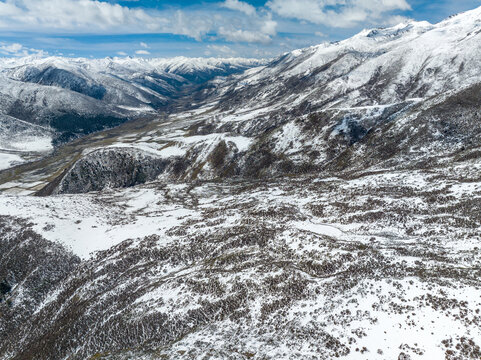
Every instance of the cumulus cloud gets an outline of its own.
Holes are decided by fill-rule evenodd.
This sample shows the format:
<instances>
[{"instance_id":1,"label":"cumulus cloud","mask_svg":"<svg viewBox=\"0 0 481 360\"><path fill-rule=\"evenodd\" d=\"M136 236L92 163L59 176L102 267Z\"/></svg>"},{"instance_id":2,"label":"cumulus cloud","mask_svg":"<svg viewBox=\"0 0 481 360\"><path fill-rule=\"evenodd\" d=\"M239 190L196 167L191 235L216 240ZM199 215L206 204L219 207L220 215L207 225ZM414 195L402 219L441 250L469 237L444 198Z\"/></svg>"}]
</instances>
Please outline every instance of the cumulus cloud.
<instances>
[{"instance_id":1,"label":"cumulus cloud","mask_svg":"<svg viewBox=\"0 0 481 360\"><path fill-rule=\"evenodd\" d=\"M4 45L0 47L0 50L5 53L14 54L16 54L23 50L23 45L22 45L18 43L14 43L9 45Z\"/></svg>"},{"instance_id":2,"label":"cumulus cloud","mask_svg":"<svg viewBox=\"0 0 481 360\"><path fill-rule=\"evenodd\" d=\"M399 10L404 11L412 9L406 0L270 0L265 5L281 17L291 18L308 21L312 23L325 25L334 27L347 28L355 26L365 22L382 20L385 15L393 11Z\"/></svg>"},{"instance_id":3,"label":"cumulus cloud","mask_svg":"<svg viewBox=\"0 0 481 360\"><path fill-rule=\"evenodd\" d=\"M127 7L109 3L91 0L0 0L0 26L5 27L7 26L15 28L30 28L72 30L94 30L117 29L127 25L133 28L158 28L167 23L167 19L163 19L154 17L140 9L131 9Z\"/></svg>"},{"instance_id":4,"label":"cumulus cloud","mask_svg":"<svg viewBox=\"0 0 481 360\"><path fill-rule=\"evenodd\" d=\"M266 43L272 40L270 36L256 31L245 30L239 29L228 29L223 27L219 27L218 35L228 41L233 42L255 42Z\"/></svg>"},{"instance_id":5,"label":"cumulus cloud","mask_svg":"<svg viewBox=\"0 0 481 360\"><path fill-rule=\"evenodd\" d=\"M17 43L14 43L8 44L0 42L0 54L10 56L16 56L18 57L23 56L34 55L43 56L47 54L47 53L41 50L39 50L31 48L27 48L21 44Z\"/></svg>"},{"instance_id":6,"label":"cumulus cloud","mask_svg":"<svg viewBox=\"0 0 481 360\"><path fill-rule=\"evenodd\" d=\"M246 14L247 15L251 16L255 14L257 9L253 6L245 2L237 0L227 0L223 3L221 3L221 6L229 9L239 11Z\"/></svg>"},{"instance_id":7,"label":"cumulus cloud","mask_svg":"<svg viewBox=\"0 0 481 360\"><path fill-rule=\"evenodd\" d=\"M403 16L398 15L395 15L391 16L385 17L382 23L383 25L387 26L391 26L410 21L412 21L412 18L410 18Z\"/></svg>"},{"instance_id":8,"label":"cumulus cloud","mask_svg":"<svg viewBox=\"0 0 481 360\"><path fill-rule=\"evenodd\" d=\"M150 55L150 52L146 50L137 50L135 53L135 54L140 55Z\"/></svg>"},{"instance_id":9,"label":"cumulus cloud","mask_svg":"<svg viewBox=\"0 0 481 360\"><path fill-rule=\"evenodd\" d=\"M140 46L147 49L148 48L149 48L148 44L144 42L140 42Z\"/></svg>"},{"instance_id":10,"label":"cumulus cloud","mask_svg":"<svg viewBox=\"0 0 481 360\"><path fill-rule=\"evenodd\" d=\"M272 18L271 14L268 14L266 18L264 18L262 22L262 26L260 28L261 32L267 35L272 36L276 35L277 29L276 31L277 26L277 22L272 20Z\"/></svg>"},{"instance_id":11,"label":"cumulus cloud","mask_svg":"<svg viewBox=\"0 0 481 360\"><path fill-rule=\"evenodd\" d=\"M246 29L232 24L227 24L219 27L217 32L218 36L228 41L233 42L262 43L267 43L271 42L273 37L277 34L277 22L273 20L271 14L267 14L264 16L257 16L251 20L251 24Z\"/></svg>"},{"instance_id":12,"label":"cumulus cloud","mask_svg":"<svg viewBox=\"0 0 481 360\"><path fill-rule=\"evenodd\" d=\"M140 8L131 8L114 3L94 0L0 0L0 30L41 32L46 34L53 33L70 33L125 34L156 33L165 33L177 35L184 35L200 41L213 34L218 38L222 38L229 41L264 42L268 41L275 32L275 22L258 14L256 8L241 0L227 0L212 6L207 9L190 9L185 11L172 9L147 11ZM221 8L228 8L237 11L230 14L220 14Z\"/></svg>"},{"instance_id":13,"label":"cumulus cloud","mask_svg":"<svg viewBox=\"0 0 481 360\"><path fill-rule=\"evenodd\" d=\"M195 39L201 41L204 36L208 33L215 30L215 25L214 21L211 17L199 14L193 13L187 13L183 11L179 10L170 16L170 22L168 26L164 27L165 31L169 33L186 35Z\"/></svg>"}]
</instances>

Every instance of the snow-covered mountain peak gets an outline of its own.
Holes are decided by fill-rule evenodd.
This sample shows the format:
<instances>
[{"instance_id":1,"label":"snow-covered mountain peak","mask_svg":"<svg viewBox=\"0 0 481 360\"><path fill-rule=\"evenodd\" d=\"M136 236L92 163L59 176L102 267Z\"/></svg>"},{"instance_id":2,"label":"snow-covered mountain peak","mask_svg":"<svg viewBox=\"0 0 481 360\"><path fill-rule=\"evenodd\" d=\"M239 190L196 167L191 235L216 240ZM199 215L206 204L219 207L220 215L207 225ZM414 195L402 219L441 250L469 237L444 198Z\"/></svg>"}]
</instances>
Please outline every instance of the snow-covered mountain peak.
<instances>
[{"instance_id":1,"label":"snow-covered mountain peak","mask_svg":"<svg viewBox=\"0 0 481 360\"><path fill-rule=\"evenodd\" d=\"M440 26L444 26L456 24L462 24L460 23L468 24L479 23L481 20L481 6L477 7L477 8L456 14L449 17L437 24Z\"/></svg>"},{"instance_id":2,"label":"snow-covered mountain peak","mask_svg":"<svg viewBox=\"0 0 481 360\"><path fill-rule=\"evenodd\" d=\"M179 57L169 58L161 59L163 58L149 60L151 64L158 68L168 72L174 72L191 73L203 69L216 69L225 65L234 66L246 66L250 67L265 64L267 60L237 58L190 58L181 56Z\"/></svg>"},{"instance_id":3,"label":"snow-covered mountain peak","mask_svg":"<svg viewBox=\"0 0 481 360\"><path fill-rule=\"evenodd\" d=\"M39 56L28 56L17 58L0 58L0 70L16 68L24 66L42 68L51 67L67 69L80 68L95 71L105 71L109 69L121 68L141 71L152 70L168 72L172 73L201 71L224 68L226 66L242 68L248 68L264 64L269 61L262 59L228 58L190 58L186 57L166 58L155 58L147 59L135 57L110 57L99 59L75 58L69 58L54 56L43 57Z\"/></svg>"},{"instance_id":4,"label":"snow-covered mountain peak","mask_svg":"<svg viewBox=\"0 0 481 360\"><path fill-rule=\"evenodd\" d=\"M285 54L262 69L252 70L242 76L241 84L248 84L262 87L261 95L254 97L253 104L246 107L272 103L272 98L280 98L279 82L273 82L269 79L280 79L291 86L285 88L286 106L290 107L295 96L297 104L307 101L317 104L338 106L342 102L344 106L398 103L407 99L428 97L469 86L479 81L480 77L477 64L481 55L481 7L435 24L423 21L407 21L389 28L364 30L351 38L333 43L323 43L319 45L293 51Z\"/></svg>"},{"instance_id":5,"label":"snow-covered mountain peak","mask_svg":"<svg viewBox=\"0 0 481 360\"><path fill-rule=\"evenodd\" d=\"M407 22L400 23L392 27L386 28L366 29L362 31L354 37L354 39L367 38L373 40L377 42L382 41L392 41L400 38L409 36L411 37L415 36L420 35L434 28L432 24L426 21L419 22L413 21L405 21Z\"/></svg>"}]
</instances>

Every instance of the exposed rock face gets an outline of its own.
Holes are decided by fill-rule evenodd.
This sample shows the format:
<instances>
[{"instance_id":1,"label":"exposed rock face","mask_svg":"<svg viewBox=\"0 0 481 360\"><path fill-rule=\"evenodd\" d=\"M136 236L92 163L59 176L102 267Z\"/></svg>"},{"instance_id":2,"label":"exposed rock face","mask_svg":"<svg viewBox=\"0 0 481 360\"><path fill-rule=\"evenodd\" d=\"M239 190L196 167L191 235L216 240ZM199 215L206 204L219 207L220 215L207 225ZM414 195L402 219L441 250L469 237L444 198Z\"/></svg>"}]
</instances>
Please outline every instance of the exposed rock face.
<instances>
[{"instance_id":1,"label":"exposed rock face","mask_svg":"<svg viewBox=\"0 0 481 360\"><path fill-rule=\"evenodd\" d=\"M58 185L52 192L53 194L76 193L83 193L93 191L99 191L108 188L128 187L140 184L156 179L158 175L162 173L170 163L170 161L162 159L136 149L128 149L116 148L114 149L104 149L95 151L84 157L75 163L65 176L63 176Z\"/></svg>"}]
</instances>

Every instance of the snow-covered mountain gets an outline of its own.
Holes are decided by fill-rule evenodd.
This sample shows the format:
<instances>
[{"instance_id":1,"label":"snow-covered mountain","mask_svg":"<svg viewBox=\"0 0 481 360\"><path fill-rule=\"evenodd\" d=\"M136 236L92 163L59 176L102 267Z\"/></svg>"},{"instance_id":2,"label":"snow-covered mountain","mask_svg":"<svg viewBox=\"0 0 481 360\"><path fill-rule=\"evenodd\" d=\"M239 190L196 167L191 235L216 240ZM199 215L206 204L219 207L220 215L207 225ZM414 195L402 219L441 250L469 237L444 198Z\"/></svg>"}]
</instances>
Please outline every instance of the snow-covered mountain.
<instances>
[{"instance_id":1,"label":"snow-covered mountain","mask_svg":"<svg viewBox=\"0 0 481 360\"><path fill-rule=\"evenodd\" d=\"M364 168L370 166L387 167L405 163L404 158L409 157L408 165L435 157L464 156L481 144L479 134L479 90L481 83L479 68L481 52L481 8L452 17L436 25L423 22L409 22L385 29L366 30L347 40L332 44L325 44L291 52L263 67L253 68L218 85L212 92L206 108L212 107L204 117L199 115L197 129L208 128L210 132L228 132L260 138L255 146L269 152L271 160L290 160L295 165L308 166L318 169Z\"/></svg>"},{"instance_id":2,"label":"snow-covered mountain","mask_svg":"<svg viewBox=\"0 0 481 360\"><path fill-rule=\"evenodd\" d=\"M413 135L411 145L392 151L396 153L423 150L419 157L424 158L425 139L429 139L432 152L437 154L445 148L444 139L437 135L450 127L441 121L433 121L438 114L433 114L427 123L426 108L439 109L442 103L457 102L456 95L463 91L468 99L481 80L478 69L480 53L480 9L452 17L436 25L425 22L407 22L390 28L366 30L349 39L336 43L328 43L288 53L264 66L262 61L239 59L140 59L122 58L94 60L54 58L36 59L3 59L0 67L4 82L0 90L0 109L5 115L53 129L59 141L120 124L127 119L142 117L158 117L158 110L171 113L174 118L182 109L197 108L197 115L207 108L206 116L197 116L198 128L207 123L211 132L229 132L252 135L261 134L267 127L276 128L267 145L276 147L275 156L291 152L295 163L308 162L316 166L331 164L354 145L367 152L380 151L378 147L364 148L362 142L376 136L375 129L382 132L395 117L400 119L391 130L391 139L404 134L414 120L424 122L425 138ZM315 147L316 158L308 158L302 142ZM459 125L461 138L475 137L476 133L464 133L470 126ZM296 136L296 146L287 149L289 143L279 139ZM351 163L366 166L355 158ZM395 147L404 146L394 139ZM213 78L234 74L227 78ZM400 120L405 115L411 120Z\"/></svg>"},{"instance_id":3,"label":"snow-covered mountain","mask_svg":"<svg viewBox=\"0 0 481 360\"><path fill-rule=\"evenodd\" d=\"M8 95L20 104L47 109L52 101L63 106L85 106L71 99L90 99L106 117L114 112L132 114L137 103L155 110L154 101L170 103L162 117L156 112L80 138L58 147L52 155L0 172L0 359L308 359L479 359L481 355L481 251L481 71L481 7L434 24L411 22L384 29L366 30L344 41L293 51L265 64L245 60L232 75L223 61L175 59L171 60L106 59L93 61L57 59L1 60ZM6 111L2 131L8 134L38 134L48 138L53 122L28 121ZM13 157L21 146L12 142L0 143ZM40 88L53 93L31 96Z\"/></svg>"},{"instance_id":4,"label":"snow-covered mountain","mask_svg":"<svg viewBox=\"0 0 481 360\"><path fill-rule=\"evenodd\" d=\"M449 91L457 91L479 82L478 60L480 55L479 39L481 10L478 9L455 16L435 25L424 22L411 22L403 23L391 28L366 30L349 39L336 43L327 43L286 54L261 70L255 69L239 76L231 89L241 96L246 92L251 93L252 101L260 105L272 102L287 104L294 101L297 105L307 100L316 108L323 108L386 105L411 99L427 98ZM276 82L268 81L276 78ZM258 91L248 91L253 88Z\"/></svg>"},{"instance_id":5,"label":"snow-covered mountain","mask_svg":"<svg viewBox=\"0 0 481 360\"><path fill-rule=\"evenodd\" d=\"M183 58L165 59L111 58L94 60L53 57L43 58L26 57L18 59L5 58L0 60L0 71L2 78L1 97L14 101L26 108L34 108L36 117L27 121L46 122L58 112L68 113L73 112L83 115L110 114L120 117L135 114L153 112L157 109L168 104L169 100L178 96L183 87L204 82L217 76L226 76L263 63L259 60L241 59L195 59ZM7 114L21 111L8 108L5 103L1 110Z\"/></svg>"},{"instance_id":6,"label":"snow-covered mountain","mask_svg":"<svg viewBox=\"0 0 481 360\"><path fill-rule=\"evenodd\" d=\"M196 88L217 76L226 76L263 63L259 60L243 59L193 59L185 58L163 59L113 58L93 60L52 57L42 58L0 58L0 116L10 123L15 119L19 121L14 125L20 129L14 136L13 143L9 145L12 132L4 130L5 122L0 130L0 142L5 145L1 149L15 148L19 138L24 138L23 147L35 151L39 142L46 145L43 149L52 149L51 142L58 143L92 132L118 125L130 119L158 115L159 111L170 105L188 89ZM15 155L4 153L0 157L3 161L0 168L7 167L12 156L19 158L20 153ZM22 132L24 126L29 126L29 136L25 136Z\"/></svg>"},{"instance_id":7,"label":"snow-covered mountain","mask_svg":"<svg viewBox=\"0 0 481 360\"><path fill-rule=\"evenodd\" d=\"M31 107L30 117L23 112L25 123L39 116L65 136L116 125L137 111L145 118L149 114L153 120L144 125L116 129L115 137L109 136L108 146L132 147L164 159L168 163L154 174L169 178L202 179L237 176L260 177L293 173L355 171L370 168L413 167L446 162L450 159L471 157L481 145L478 110L479 104L478 89L481 85L479 69L481 26L481 8L452 17L435 25L424 22L408 22L390 28L366 30L347 40L290 52L265 65L256 60L176 59L112 59L92 60L59 58L3 60L3 74L12 85L10 91L14 111ZM76 166L69 162L106 145L105 141L84 139L81 147L66 147L73 153L68 156L49 158L40 163L51 162L64 169ZM154 112L155 104L170 104L163 117ZM205 82L205 78L242 70L251 67L243 72ZM28 172L28 178L44 184L45 176ZM101 181L96 185L71 185L77 188L96 189L103 186ZM223 158L213 165L210 160L214 153ZM78 164L89 164L88 156ZM53 109L62 109L55 118ZM36 92L39 87L47 92Z\"/></svg>"}]
</instances>

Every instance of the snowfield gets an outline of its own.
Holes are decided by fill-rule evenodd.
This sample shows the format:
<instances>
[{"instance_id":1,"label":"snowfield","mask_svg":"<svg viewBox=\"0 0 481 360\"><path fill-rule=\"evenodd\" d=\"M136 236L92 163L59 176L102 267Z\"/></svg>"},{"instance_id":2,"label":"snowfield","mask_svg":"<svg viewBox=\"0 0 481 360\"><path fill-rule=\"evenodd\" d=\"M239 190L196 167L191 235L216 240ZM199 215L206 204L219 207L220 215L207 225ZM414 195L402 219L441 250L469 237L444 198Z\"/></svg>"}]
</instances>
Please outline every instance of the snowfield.
<instances>
[{"instance_id":1,"label":"snowfield","mask_svg":"<svg viewBox=\"0 0 481 360\"><path fill-rule=\"evenodd\" d=\"M15 165L15 164L19 164L23 162L24 161L20 156L13 154L7 154L9 153L4 154L0 153L0 170L7 169Z\"/></svg>"}]
</instances>

